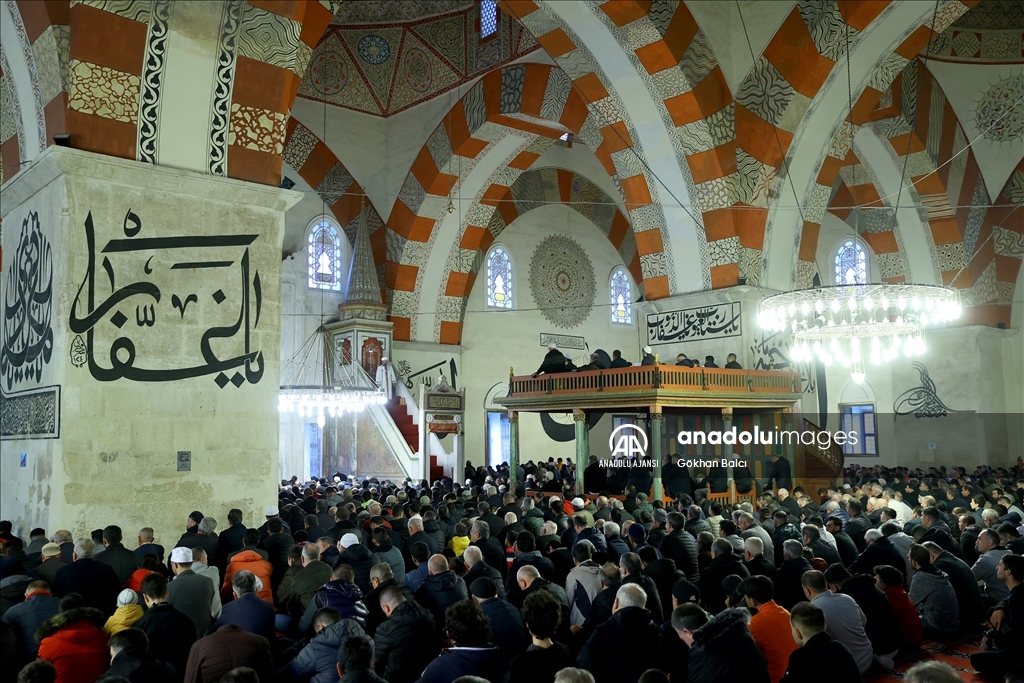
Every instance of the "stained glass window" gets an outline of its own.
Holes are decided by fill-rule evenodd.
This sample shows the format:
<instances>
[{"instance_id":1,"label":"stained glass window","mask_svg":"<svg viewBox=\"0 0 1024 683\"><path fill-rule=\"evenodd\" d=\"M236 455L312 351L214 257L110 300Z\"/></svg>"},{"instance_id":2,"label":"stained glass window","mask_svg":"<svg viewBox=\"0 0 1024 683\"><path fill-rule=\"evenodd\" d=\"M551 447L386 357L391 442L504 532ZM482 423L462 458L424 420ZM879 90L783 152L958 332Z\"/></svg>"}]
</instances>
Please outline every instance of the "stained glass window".
<instances>
[{"instance_id":1,"label":"stained glass window","mask_svg":"<svg viewBox=\"0 0 1024 683\"><path fill-rule=\"evenodd\" d=\"M482 0L481 5L481 38L487 37L495 33L497 29L497 6L495 0Z\"/></svg>"},{"instance_id":2,"label":"stained glass window","mask_svg":"<svg viewBox=\"0 0 1024 683\"><path fill-rule=\"evenodd\" d=\"M839 246L835 258L835 285L854 285L867 284L868 280L867 271L867 254L859 241L851 238L844 240Z\"/></svg>"},{"instance_id":3,"label":"stained glass window","mask_svg":"<svg viewBox=\"0 0 1024 683\"><path fill-rule=\"evenodd\" d=\"M509 254L503 246L494 246L488 254L486 262L487 286L487 306L492 308L511 309L513 304L512 261Z\"/></svg>"},{"instance_id":4,"label":"stained glass window","mask_svg":"<svg viewBox=\"0 0 1024 683\"><path fill-rule=\"evenodd\" d=\"M308 256L307 267L309 288L333 291L341 291L342 283L342 250L338 231L330 222L322 221L313 225L308 235Z\"/></svg>"},{"instance_id":5,"label":"stained glass window","mask_svg":"<svg viewBox=\"0 0 1024 683\"><path fill-rule=\"evenodd\" d=\"M610 282L611 322L615 324L632 325L632 310L631 289L628 274L624 268L618 267L613 271Z\"/></svg>"}]
</instances>

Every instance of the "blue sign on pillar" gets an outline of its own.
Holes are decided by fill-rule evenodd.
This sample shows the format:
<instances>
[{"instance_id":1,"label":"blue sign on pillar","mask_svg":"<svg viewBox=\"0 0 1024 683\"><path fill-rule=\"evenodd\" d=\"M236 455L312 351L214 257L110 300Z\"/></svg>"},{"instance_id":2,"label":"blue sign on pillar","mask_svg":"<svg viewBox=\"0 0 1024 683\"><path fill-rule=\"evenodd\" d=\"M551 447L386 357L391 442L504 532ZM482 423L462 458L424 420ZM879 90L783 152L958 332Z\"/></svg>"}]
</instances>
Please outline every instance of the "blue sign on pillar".
<instances>
[{"instance_id":1,"label":"blue sign on pillar","mask_svg":"<svg viewBox=\"0 0 1024 683\"><path fill-rule=\"evenodd\" d=\"M23 468L27 467L27 454L26 452L22 452L21 454L20 452L20 467Z\"/></svg>"}]
</instances>

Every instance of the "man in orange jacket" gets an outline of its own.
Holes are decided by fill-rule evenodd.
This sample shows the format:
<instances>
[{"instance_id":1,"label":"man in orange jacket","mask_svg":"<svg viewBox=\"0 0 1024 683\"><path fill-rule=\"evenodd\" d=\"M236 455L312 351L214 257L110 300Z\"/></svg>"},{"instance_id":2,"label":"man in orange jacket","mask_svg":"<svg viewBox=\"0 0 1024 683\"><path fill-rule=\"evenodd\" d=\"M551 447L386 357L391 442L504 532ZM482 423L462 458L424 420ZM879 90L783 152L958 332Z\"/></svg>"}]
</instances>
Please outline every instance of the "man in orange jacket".
<instances>
[{"instance_id":1,"label":"man in orange jacket","mask_svg":"<svg viewBox=\"0 0 1024 683\"><path fill-rule=\"evenodd\" d=\"M749 624L750 632L767 661L769 673L773 682L780 681L785 675L791 653L798 648L790 628L790 613L784 608L775 603L773 599L774 588L771 579L763 576L752 576L743 580L739 588L740 593L745 596L746 606L758 609Z\"/></svg>"},{"instance_id":2,"label":"man in orange jacket","mask_svg":"<svg viewBox=\"0 0 1024 683\"><path fill-rule=\"evenodd\" d=\"M249 529L243 536L243 549L233 554L226 568L221 588L221 600L226 603L233 599L232 586L232 579L239 571L247 570L253 573L262 585L261 589L257 591L258 597L272 604L273 600L271 577L273 572L272 565L261 556L256 550L256 545L260 539L258 531Z\"/></svg>"}]
</instances>

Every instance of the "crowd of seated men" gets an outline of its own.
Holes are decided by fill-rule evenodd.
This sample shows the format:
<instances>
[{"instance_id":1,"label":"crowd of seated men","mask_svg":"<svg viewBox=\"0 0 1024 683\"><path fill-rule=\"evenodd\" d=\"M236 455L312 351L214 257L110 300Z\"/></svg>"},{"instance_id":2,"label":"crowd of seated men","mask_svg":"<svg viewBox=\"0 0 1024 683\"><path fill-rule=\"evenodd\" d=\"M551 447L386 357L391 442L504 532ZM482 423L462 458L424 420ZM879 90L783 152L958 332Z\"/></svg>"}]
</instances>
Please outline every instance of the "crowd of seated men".
<instances>
[{"instance_id":1,"label":"crowd of seated men","mask_svg":"<svg viewBox=\"0 0 1024 683\"><path fill-rule=\"evenodd\" d=\"M277 500L267 502L264 519L250 520L237 508L226 512L227 524L197 510L186 517L180 539L156 538L149 527L130 540L116 524L76 540L64 529L50 535L37 527L20 539L9 522L0 522L3 682L299 682L480 683L626 683L744 681L759 683L850 682L893 669L895 660L929 642L951 639L984 645L970 660L976 670L1018 681L1024 645L1023 474L1022 470L847 469L843 484L809 493L781 488L735 508L681 493L668 503L638 493L625 499L525 496L523 489L501 492L508 482L485 476L482 483L360 481L340 476L335 481L283 482ZM928 661L903 674L918 683L960 680L947 665Z\"/></svg>"}]
</instances>

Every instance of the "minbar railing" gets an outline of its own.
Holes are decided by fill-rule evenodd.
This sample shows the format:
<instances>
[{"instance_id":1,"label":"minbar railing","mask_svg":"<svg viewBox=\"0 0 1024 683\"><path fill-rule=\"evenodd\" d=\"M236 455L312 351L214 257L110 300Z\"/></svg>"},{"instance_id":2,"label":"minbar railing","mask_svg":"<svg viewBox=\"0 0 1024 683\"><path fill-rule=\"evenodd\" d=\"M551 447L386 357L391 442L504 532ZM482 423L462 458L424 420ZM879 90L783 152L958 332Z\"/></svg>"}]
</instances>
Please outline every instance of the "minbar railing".
<instances>
[{"instance_id":1,"label":"minbar railing","mask_svg":"<svg viewBox=\"0 0 1024 683\"><path fill-rule=\"evenodd\" d=\"M510 376L509 397L523 398L556 395L592 394L596 392L640 392L656 390L684 393L701 393L705 392L747 394L799 394L801 390L799 373L776 371L739 370L720 368L690 368L678 366L659 366L655 365L601 370L592 370L537 376Z\"/></svg>"}]
</instances>

